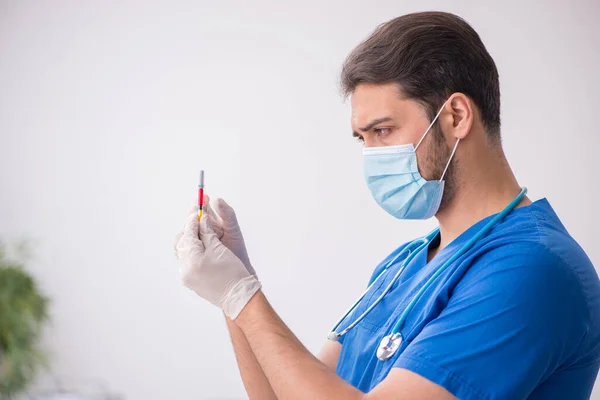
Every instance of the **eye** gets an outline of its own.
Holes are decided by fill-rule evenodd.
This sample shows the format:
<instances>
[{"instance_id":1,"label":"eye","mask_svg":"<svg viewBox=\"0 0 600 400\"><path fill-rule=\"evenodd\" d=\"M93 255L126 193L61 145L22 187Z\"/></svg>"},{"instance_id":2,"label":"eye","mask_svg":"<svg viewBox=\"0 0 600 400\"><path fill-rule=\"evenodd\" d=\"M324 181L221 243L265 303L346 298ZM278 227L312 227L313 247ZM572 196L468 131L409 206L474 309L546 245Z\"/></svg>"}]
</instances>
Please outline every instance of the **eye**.
<instances>
[{"instance_id":1,"label":"eye","mask_svg":"<svg viewBox=\"0 0 600 400\"><path fill-rule=\"evenodd\" d=\"M360 143L364 144L364 138L362 136L358 135L353 137Z\"/></svg>"},{"instance_id":2,"label":"eye","mask_svg":"<svg viewBox=\"0 0 600 400\"><path fill-rule=\"evenodd\" d=\"M375 128L374 130L378 137L379 136L385 136L390 133L391 129L392 128Z\"/></svg>"}]
</instances>

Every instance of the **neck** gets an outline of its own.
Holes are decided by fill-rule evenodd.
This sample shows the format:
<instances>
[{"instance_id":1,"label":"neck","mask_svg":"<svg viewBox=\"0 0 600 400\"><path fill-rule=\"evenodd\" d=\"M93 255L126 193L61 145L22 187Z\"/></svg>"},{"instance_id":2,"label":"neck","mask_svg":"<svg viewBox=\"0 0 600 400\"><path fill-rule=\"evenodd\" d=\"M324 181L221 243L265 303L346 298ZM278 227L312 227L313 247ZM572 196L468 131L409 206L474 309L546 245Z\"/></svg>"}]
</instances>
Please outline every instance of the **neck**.
<instances>
[{"instance_id":1,"label":"neck","mask_svg":"<svg viewBox=\"0 0 600 400\"><path fill-rule=\"evenodd\" d=\"M440 229L440 244L435 253L442 249L470 227L479 221L504 209L519 193L521 189L502 153L493 160L488 159L485 164L479 163L477 168L467 168L469 173L456 183L457 187L452 197L436 215ZM525 196L516 207L525 206L532 202Z\"/></svg>"}]
</instances>

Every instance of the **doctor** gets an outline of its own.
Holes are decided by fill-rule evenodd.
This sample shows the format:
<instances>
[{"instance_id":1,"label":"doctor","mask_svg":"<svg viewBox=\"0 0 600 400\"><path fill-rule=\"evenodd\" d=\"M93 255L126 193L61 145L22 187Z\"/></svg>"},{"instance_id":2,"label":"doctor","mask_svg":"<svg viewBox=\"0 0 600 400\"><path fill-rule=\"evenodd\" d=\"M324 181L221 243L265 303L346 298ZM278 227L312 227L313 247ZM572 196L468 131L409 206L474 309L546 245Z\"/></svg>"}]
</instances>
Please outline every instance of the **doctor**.
<instances>
[{"instance_id":1,"label":"doctor","mask_svg":"<svg viewBox=\"0 0 600 400\"><path fill-rule=\"evenodd\" d=\"M503 153L500 136L500 95L497 67L475 31L463 20L449 13L431 12L405 15L383 24L348 56L342 70L342 88L351 98L353 135L364 143L364 164L366 183L376 202L392 216L399 219L438 218L439 229L417 241L399 247L375 268L366 293L336 325L317 357L310 354L269 305L248 256L234 212L223 200L217 200L198 224L195 210L190 214L183 232L176 237L176 253L182 263L181 274L184 285L224 311L244 384L251 399L589 399L600 361L600 283L590 260L566 230L546 199L531 202L516 180ZM565 191L577 191L564 181Z\"/></svg>"}]
</instances>

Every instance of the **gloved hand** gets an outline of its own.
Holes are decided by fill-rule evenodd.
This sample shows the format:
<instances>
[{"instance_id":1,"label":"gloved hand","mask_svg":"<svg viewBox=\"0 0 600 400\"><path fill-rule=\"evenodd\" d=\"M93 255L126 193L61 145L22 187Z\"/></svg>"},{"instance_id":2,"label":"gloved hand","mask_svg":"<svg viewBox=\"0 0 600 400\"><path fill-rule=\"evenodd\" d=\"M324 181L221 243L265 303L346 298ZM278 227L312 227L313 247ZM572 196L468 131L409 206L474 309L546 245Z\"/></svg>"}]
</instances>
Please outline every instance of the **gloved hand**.
<instances>
[{"instance_id":1,"label":"gloved hand","mask_svg":"<svg viewBox=\"0 0 600 400\"><path fill-rule=\"evenodd\" d=\"M261 286L256 277L248 272L243 262L219 240L210 223L210 215L212 211L208 206L199 224L197 220L197 209L189 215L183 232L179 237L176 246L177 257L182 261L183 266L180 270L181 277L185 286L193 290L200 296L223 309L226 315L232 319L236 318L247 303Z\"/></svg>"},{"instance_id":2,"label":"gloved hand","mask_svg":"<svg viewBox=\"0 0 600 400\"><path fill-rule=\"evenodd\" d=\"M216 201L216 206L217 212L213 211L210 204L210 198L206 193L204 196L204 209L208 215L209 222L221 242L235 254L244 264L249 273L257 277L256 272L250 262L245 244L241 230L239 226L235 212L232 207L219 197ZM183 233L176 235L174 247L175 248ZM197 206L193 206L189 213L197 212Z\"/></svg>"},{"instance_id":3,"label":"gloved hand","mask_svg":"<svg viewBox=\"0 0 600 400\"><path fill-rule=\"evenodd\" d=\"M211 211L209 213L214 215L216 220L214 223L212 219L210 221L216 233L218 228L222 233L220 238L223 244L228 248L242 261L249 273L257 277L256 271L255 271L250 262L245 244L241 230L239 226L235 212L231 206L225 202L225 200L218 198L215 206L218 216ZM208 196L205 196L205 204L209 204L210 200Z\"/></svg>"}]
</instances>

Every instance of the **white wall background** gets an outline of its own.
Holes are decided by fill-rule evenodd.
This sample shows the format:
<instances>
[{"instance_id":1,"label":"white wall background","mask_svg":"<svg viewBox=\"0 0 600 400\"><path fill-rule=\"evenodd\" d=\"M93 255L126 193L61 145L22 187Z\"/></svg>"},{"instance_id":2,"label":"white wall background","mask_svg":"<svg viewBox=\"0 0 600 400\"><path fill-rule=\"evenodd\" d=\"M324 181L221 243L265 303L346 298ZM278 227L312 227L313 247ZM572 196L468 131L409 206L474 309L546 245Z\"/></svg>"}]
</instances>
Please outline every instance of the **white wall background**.
<instances>
[{"instance_id":1,"label":"white wall background","mask_svg":"<svg viewBox=\"0 0 600 400\"><path fill-rule=\"evenodd\" d=\"M36 257L31 267L52 299L53 322L46 335L46 345L52 352L52 370L58 375L105 379L111 387L131 400L176 399L237 399L245 396L220 312L180 286L171 240L180 229L195 194L198 170L205 168L208 193L225 198L237 209L253 262L276 309L309 349L316 352L333 322L362 289L375 264L398 244L426 232L435 222L396 222L372 201L361 176L361 146L350 137L349 106L337 94L338 71L345 55L380 23L412 11L439 9L459 13L476 28L498 65L501 78L504 147L518 177L534 199L546 196L595 264L600 267L598 200L598 133L600 42L600 4L595 1L351 1L347 0L290 2L262 1L63 1L0 0L0 237L28 236L36 240Z\"/></svg>"}]
</instances>

